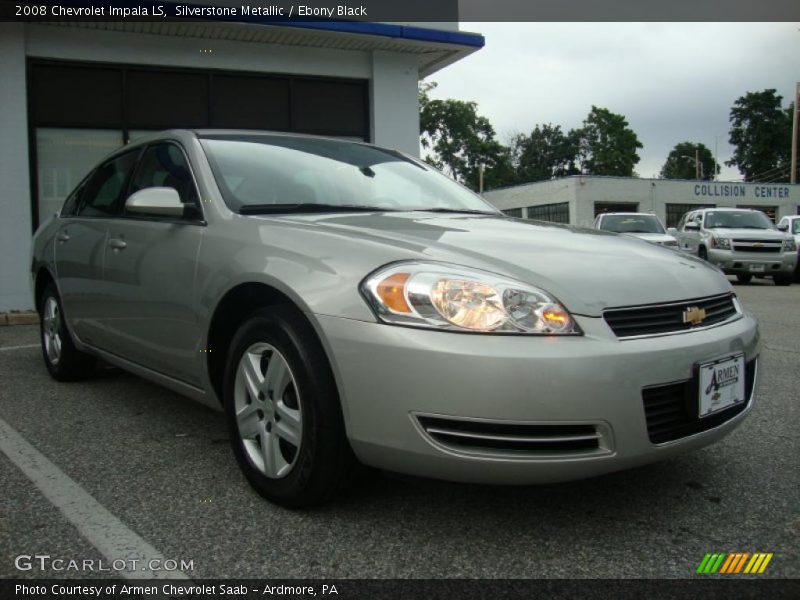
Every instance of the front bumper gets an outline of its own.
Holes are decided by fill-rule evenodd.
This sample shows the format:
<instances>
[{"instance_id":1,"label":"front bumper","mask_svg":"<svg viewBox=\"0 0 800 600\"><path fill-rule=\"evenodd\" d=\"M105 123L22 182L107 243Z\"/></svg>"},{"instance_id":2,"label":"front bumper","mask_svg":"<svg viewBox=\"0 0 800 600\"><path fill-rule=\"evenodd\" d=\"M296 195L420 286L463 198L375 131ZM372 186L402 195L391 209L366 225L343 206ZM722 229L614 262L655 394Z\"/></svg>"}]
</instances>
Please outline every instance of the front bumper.
<instances>
[{"instance_id":1,"label":"front bumper","mask_svg":"<svg viewBox=\"0 0 800 600\"><path fill-rule=\"evenodd\" d=\"M748 274L753 275L782 275L794 273L798 258L797 252L767 253L746 252L716 249L708 249L708 261L717 266L727 274L732 275Z\"/></svg>"},{"instance_id":2,"label":"front bumper","mask_svg":"<svg viewBox=\"0 0 800 600\"><path fill-rule=\"evenodd\" d=\"M388 470L448 480L516 484L539 483L578 479L648 463L715 442L736 427L752 407L752 394L745 409L726 421L707 430L661 444L651 442L643 401L643 388L691 380L698 363L743 352L748 363L758 355L760 344L757 323L749 314L729 324L683 334L619 341L601 318L576 317L586 335L579 337L488 336L414 329L317 315L340 391L348 434L354 451L363 463ZM592 427L600 441L592 450L523 453L453 448L428 434L420 421L443 419L567 428Z\"/></svg>"}]
</instances>

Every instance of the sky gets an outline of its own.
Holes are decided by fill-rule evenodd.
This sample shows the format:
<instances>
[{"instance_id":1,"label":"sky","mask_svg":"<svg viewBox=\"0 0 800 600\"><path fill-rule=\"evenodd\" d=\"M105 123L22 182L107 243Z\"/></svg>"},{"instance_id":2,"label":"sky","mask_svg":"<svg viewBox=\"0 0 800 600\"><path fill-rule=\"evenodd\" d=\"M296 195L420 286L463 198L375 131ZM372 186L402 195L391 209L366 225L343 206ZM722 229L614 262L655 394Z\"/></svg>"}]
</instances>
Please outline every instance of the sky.
<instances>
[{"instance_id":1,"label":"sky","mask_svg":"<svg viewBox=\"0 0 800 600\"><path fill-rule=\"evenodd\" d=\"M735 100L747 92L775 88L783 97L783 106L788 106L800 77L800 23L461 23L461 30L484 34L486 47L425 79L439 83L432 97L477 101L479 112L489 118L502 142L506 144L515 133L529 133L537 123L560 124L565 131L580 126L594 104L625 116L643 144L635 170L640 177L657 177L670 150L681 141L702 142L714 153L716 145L721 170L719 180L742 180L738 169L723 165L734 154L728 140L730 110Z\"/></svg>"}]
</instances>

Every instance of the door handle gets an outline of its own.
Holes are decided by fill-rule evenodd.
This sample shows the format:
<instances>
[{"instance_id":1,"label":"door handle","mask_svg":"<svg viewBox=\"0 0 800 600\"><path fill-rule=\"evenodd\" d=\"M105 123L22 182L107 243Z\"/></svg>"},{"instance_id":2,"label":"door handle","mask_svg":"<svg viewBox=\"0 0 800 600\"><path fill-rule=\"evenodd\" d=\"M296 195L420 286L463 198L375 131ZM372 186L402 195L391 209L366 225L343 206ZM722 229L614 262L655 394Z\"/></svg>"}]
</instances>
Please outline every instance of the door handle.
<instances>
[{"instance_id":1,"label":"door handle","mask_svg":"<svg viewBox=\"0 0 800 600\"><path fill-rule=\"evenodd\" d=\"M56 239L59 243L63 243L68 242L70 238L66 231L62 231L57 234Z\"/></svg>"},{"instance_id":2,"label":"door handle","mask_svg":"<svg viewBox=\"0 0 800 600\"><path fill-rule=\"evenodd\" d=\"M127 244L124 240L117 238L110 238L108 241L108 245L115 250L121 250L126 248Z\"/></svg>"}]
</instances>

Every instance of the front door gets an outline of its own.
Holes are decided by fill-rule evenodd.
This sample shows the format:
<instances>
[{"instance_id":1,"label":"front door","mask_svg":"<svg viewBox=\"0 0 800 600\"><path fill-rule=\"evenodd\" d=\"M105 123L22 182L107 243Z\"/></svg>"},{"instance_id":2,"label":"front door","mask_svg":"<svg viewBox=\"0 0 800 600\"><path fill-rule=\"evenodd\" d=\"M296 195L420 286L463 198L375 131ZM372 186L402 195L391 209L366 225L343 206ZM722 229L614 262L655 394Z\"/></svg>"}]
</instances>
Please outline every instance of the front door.
<instances>
[{"instance_id":1,"label":"front door","mask_svg":"<svg viewBox=\"0 0 800 600\"><path fill-rule=\"evenodd\" d=\"M108 308L103 326L116 341L117 349L112 351L143 366L193 385L200 385L201 349L199 345L202 338L196 306L194 283L197 257L205 228L200 211L197 190L186 158L180 147L173 143L160 143L147 146L131 181L129 195L147 187L173 187L187 206L185 218L171 218L155 215L132 214L125 212L110 223L105 251L105 287Z\"/></svg>"}]
</instances>

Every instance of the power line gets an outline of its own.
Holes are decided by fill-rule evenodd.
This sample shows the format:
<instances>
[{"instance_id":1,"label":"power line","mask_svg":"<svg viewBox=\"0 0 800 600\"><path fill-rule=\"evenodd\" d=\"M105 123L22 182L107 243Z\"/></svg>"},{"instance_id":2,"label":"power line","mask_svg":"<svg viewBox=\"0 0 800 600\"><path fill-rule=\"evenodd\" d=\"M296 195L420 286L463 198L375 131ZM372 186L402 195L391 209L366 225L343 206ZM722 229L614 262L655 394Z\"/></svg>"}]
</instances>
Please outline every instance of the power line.
<instances>
[{"instance_id":1,"label":"power line","mask_svg":"<svg viewBox=\"0 0 800 600\"><path fill-rule=\"evenodd\" d=\"M777 166L769 169L760 173L757 173L751 176L750 180L753 181L765 177L770 177L773 172L783 170L789 167L785 165L783 166Z\"/></svg>"}]
</instances>

